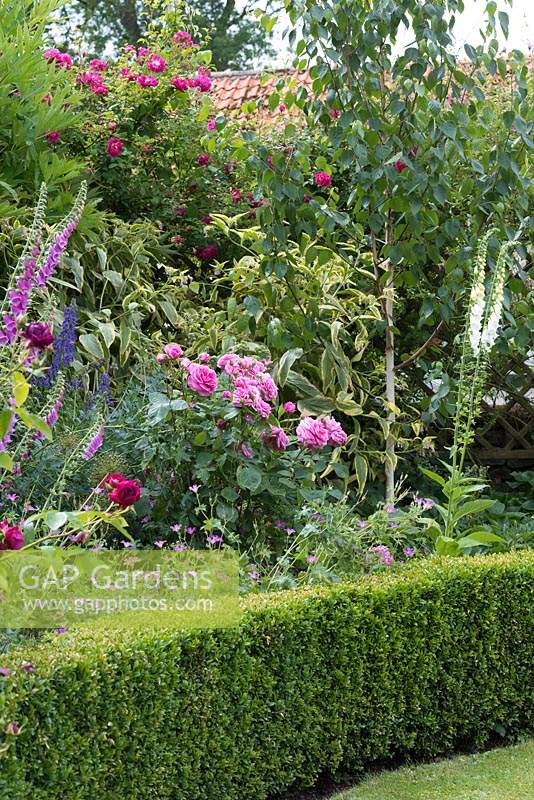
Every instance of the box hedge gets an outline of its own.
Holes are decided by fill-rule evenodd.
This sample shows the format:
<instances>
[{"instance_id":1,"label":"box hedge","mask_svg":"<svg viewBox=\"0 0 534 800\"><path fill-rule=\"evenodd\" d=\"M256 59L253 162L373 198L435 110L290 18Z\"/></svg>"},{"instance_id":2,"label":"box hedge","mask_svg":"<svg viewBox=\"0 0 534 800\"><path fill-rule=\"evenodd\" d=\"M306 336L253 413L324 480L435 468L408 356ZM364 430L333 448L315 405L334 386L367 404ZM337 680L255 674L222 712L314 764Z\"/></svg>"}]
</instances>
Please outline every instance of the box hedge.
<instances>
[{"instance_id":1,"label":"box hedge","mask_svg":"<svg viewBox=\"0 0 534 800\"><path fill-rule=\"evenodd\" d=\"M398 757L430 757L464 746L482 746L498 733L506 737L534 729L534 553L522 553L492 557L427 560L398 572L373 576L354 584L247 598L244 620L238 628L215 631L73 631L28 650L16 650L0 664L12 670L0 692L0 799L10 800L261 800L294 784L310 785L322 771L357 770L375 761ZM10 721L20 724L19 735L8 733ZM20 667L29 660L35 667L29 672Z\"/></svg>"}]
</instances>

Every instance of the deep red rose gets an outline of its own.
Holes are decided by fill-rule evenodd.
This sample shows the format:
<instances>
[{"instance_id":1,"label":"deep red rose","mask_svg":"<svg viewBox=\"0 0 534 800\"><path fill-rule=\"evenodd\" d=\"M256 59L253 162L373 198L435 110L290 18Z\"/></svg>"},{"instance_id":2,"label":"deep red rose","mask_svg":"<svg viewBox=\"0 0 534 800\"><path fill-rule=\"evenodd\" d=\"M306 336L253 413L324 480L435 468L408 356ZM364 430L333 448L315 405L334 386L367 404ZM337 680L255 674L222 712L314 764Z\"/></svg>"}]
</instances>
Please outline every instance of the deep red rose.
<instances>
[{"instance_id":1,"label":"deep red rose","mask_svg":"<svg viewBox=\"0 0 534 800\"><path fill-rule=\"evenodd\" d=\"M35 322L27 325L23 333L24 338L28 340L28 346L41 350L46 348L54 342L54 336L49 326L43 322Z\"/></svg>"},{"instance_id":2,"label":"deep red rose","mask_svg":"<svg viewBox=\"0 0 534 800\"><path fill-rule=\"evenodd\" d=\"M122 474L118 473L109 473L104 480L104 484L111 489L115 488L127 480Z\"/></svg>"},{"instance_id":3,"label":"deep red rose","mask_svg":"<svg viewBox=\"0 0 534 800\"><path fill-rule=\"evenodd\" d=\"M24 545L24 539L22 531L16 526L9 526L8 521L3 521L0 525L0 550L20 550Z\"/></svg>"},{"instance_id":4,"label":"deep red rose","mask_svg":"<svg viewBox=\"0 0 534 800\"><path fill-rule=\"evenodd\" d=\"M123 482L118 484L108 495L111 501L124 508L128 507L136 503L140 499L141 493L141 486L138 481L125 479Z\"/></svg>"},{"instance_id":5,"label":"deep red rose","mask_svg":"<svg viewBox=\"0 0 534 800\"><path fill-rule=\"evenodd\" d=\"M394 167L396 171L400 174L405 168L406 170L407 164L400 159L395 162Z\"/></svg>"}]
</instances>

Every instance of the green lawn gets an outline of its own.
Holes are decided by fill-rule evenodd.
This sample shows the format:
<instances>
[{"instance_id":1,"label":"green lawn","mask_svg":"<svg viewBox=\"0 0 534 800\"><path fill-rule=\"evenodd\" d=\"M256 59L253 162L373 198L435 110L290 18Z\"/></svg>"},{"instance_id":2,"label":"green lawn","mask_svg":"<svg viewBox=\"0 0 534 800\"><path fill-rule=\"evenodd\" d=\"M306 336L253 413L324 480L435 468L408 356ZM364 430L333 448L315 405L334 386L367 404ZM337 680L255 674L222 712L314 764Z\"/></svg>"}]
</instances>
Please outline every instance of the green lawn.
<instances>
[{"instance_id":1,"label":"green lawn","mask_svg":"<svg viewBox=\"0 0 534 800\"><path fill-rule=\"evenodd\" d=\"M471 756L462 756L432 764L409 767L367 778L355 788L337 795L331 800L534 800L534 739L517 746L495 750Z\"/></svg>"}]
</instances>

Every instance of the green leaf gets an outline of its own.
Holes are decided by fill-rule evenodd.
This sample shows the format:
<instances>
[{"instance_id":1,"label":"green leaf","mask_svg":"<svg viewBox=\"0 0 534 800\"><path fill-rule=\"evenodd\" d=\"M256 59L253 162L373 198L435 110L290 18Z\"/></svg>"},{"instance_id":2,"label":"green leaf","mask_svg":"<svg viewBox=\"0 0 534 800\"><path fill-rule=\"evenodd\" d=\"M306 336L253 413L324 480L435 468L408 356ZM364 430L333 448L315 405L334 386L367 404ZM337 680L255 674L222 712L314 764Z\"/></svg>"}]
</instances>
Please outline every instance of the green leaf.
<instances>
[{"instance_id":1,"label":"green leaf","mask_svg":"<svg viewBox=\"0 0 534 800\"><path fill-rule=\"evenodd\" d=\"M243 489L253 492L257 490L260 486L262 481L262 475L259 469L250 464L246 466L239 466L237 470L237 484Z\"/></svg>"},{"instance_id":2,"label":"green leaf","mask_svg":"<svg viewBox=\"0 0 534 800\"><path fill-rule=\"evenodd\" d=\"M463 505L458 508L453 517L455 523L467 515L480 513L480 512L490 508L494 505L496 501L491 499L479 499L464 503Z\"/></svg>"},{"instance_id":3,"label":"green leaf","mask_svg":"<svg viewBox=\"0 0 534 800\"><path fill-rule=\"evenodd\" d=\"M37 430L43 434L48 441L52 441L53 435L51 430L44 420L37 415L27 412L24 408L19 408L17 411L18 416L27 428Z\"/></svg>"},{"instance_id":4,"label":"green leaf","mask_svg":"<svg viewBox=\"0 0 534 800\"><path fill-rule=\"evenodd\" d=\"M443 487L447 480L435 472L428 469L420 466L419 468L422 473L431 480L439 485Z\"/></svg>"},{"instance_id":5,"label":"green leaf","mask_svg":"<svg viewBox=\"0 0 534 800\"><path fill-rule=\"evenodd\" d=\"M68 518L67 514L64 512L56 512L48 512L44 517L44 521L50 530L58 530L67 522Z\"/></svg>"},{"instance_id":6,"label":"green leaf","mask_svg":"<svg viewBox=\"0 0 534 800\"><path fill-rule=\"evenodd\" d=\"M15 372L13 375L13 390L15 401L17 408L23 406L29 394L30 386L21 372Z\"/></svg>"},{"instance_id":7,"label":"green leaf","mask_svg":"<svg viewBox=\"0 0 534 800\"><path fill-rule=\"evenodd\" d=\"M173 327L177 327L179 323L179 317L177 312L174 306L170 301L166 300L159 300L160 307L170 323Z\"/></svg>"},{"instance_id":8,"label":"green leaf","mask_svg":"<svg viewBox=\"0 0 534 800\"><path fill-rule=\"evenodd\" d=\"M303 349L299 347L300 348L294 348L285 352L281 357L278 366L277 372L278 384L282 387L286 384L290 370L295 361L303 355Z\"/></svg>"},{"instance_id":9,"label":"green leaf","mask_svg":"<svg viewBox=\"0 0 534 800\"><path fill-rule=\"evenodd\" d=\"M103 350L101 345L99 341L95 335L91 334L84 334L79 337L80 344L92 355L99 360L103 360L105 358Z\"/></svg>"},{"instance_id":10,"label":"green leaf","mask_svg":"<svg viewBox=\"0 0 534 800\"><path fill-rule=\"evenodd\" d=\"M489 545L494 544L505 544L506 540L496 534L489 532L482 531L470 533L465 537L458 540L458 545L463 549L472 547Z\"/></svg>"},{"instance_id":11,"label":"green leaf","mask_svg":"<svg viewBox=\"0 0 534 800\"><path fill-rule=\"evenodd\" d=\"M3 451L4 452L0 452L0 468L10 471L12 471L13 467L13 460L11 456L7 452Z\"/></svg>"},{"instance_id":12,"label":"green leaf","mask_svg":"<svg viewBox=\"0 0 534 800\"><path fill-rule=\"evenodd\" d=\"M12 419L13 413L10 409L5 409L0 412L0 440L4 437L8 430Z\"/></svg>"}]
</instances>

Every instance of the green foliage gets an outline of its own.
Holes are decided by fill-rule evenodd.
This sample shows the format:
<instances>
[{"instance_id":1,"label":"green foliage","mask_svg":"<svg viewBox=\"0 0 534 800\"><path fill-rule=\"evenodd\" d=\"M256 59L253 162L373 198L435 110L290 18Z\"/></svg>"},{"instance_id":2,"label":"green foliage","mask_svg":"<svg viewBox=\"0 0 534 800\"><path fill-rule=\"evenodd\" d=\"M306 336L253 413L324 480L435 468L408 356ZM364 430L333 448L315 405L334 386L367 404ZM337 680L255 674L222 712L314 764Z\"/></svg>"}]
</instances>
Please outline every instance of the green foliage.
<instances>
[{"instance_id":1,"label":"green foliage","mask_svg":"<svg viewBox=\"0 0 534 800\"><path fill-rule=\"evenodd\" d=\"M372 576L352 585L251 597L245 601L245 617L237 628L215 631L121 631L82 627L34 648L16 649L2 662L13 674L3 680L0 702L2 769L0 773L1 800L51 800L63 795L81 800L116 797L203 800L261 800L294 785L311 785L321 772L356 771L375 762L395 758L431 758L466 744L480 748L499 734L506 739L534 728L532 663L534 658L534 560L531 553L495 557L426 561L390 576ZM5 731L13 721L21 727L18 736ZM25 660L35 665L31 673L20 670Z\"/></svg>"},{"instance_id":2,"label":"green foliage","mask_svg":"<svg viewBox=\"0 0 534 800\"><path fill-rule=\"evenodd\" d=\"M61 13L58 18L59 36L70 47L80 41L94 53L99 54L111 46L117 49L127 43L138 44L146 34L150 24L159 21L167 7L166 18L175 25L180 18L179 13L185 13L187 28L197 30L198 38L206 39L212 52L215 67L220 70L250 68L257 59L275 55L266 30L251 14L256 4L253 0L238 4L233 0L190 0L184 9L179 2L164 2L149 0L75 0L62 4Z\"/></svg>"},{"instance_id":3,"label":"green foliage","mask_svg":"<svg viewBox=\"0 0 534 800\"><path fill-rule=\"evenodd\" d=\"M81 98L64 68L56 69L44 59L42 46L46 24L60 0L9 0L2 4L2 24L0 30L0 150L2 154L2 170L0 178L0 219L13 217L24 212L24 204L31 204L41 182L47 183L52 196L52 207L56 214L63 213L71 200L67 192L69 184L79 176L83 168L83 161L58 153L46 136L48 132L57 132L62 136L76 128L82 122L77 111Z\"/></svg>"}]
</instances>

